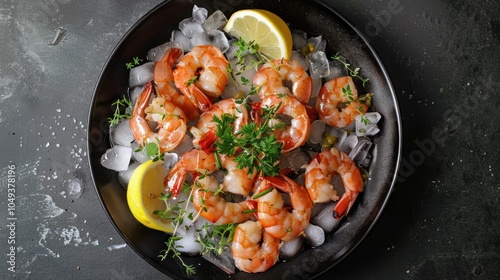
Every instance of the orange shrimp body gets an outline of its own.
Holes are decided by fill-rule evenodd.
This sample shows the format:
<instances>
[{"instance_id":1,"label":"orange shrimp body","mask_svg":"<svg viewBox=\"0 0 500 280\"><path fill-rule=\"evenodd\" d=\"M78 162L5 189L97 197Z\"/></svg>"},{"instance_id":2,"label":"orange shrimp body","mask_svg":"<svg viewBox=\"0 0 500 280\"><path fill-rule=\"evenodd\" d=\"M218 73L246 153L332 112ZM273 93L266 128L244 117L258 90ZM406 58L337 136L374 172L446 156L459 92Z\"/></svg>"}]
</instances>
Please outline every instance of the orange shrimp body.
<instances>
[{"instance_id":1,"label":"orange shrimp body","mask_svg":"<svg viewBox=\"0 0 500 280\"><path fill-rule=\"evenodd\" d=\"M273 177L265 177L270 183L280 190L290 194L291 204L293 209L290 213L284 205L284 201L280 193L275 189L261 197L257 198L258 203L257 210L257 216L263 227L269 234L284 241L288 241L296 237L302 233L309 223L310 218L313 205L308 193L304 186L300 186L292 180L282 174L281 178ZM265 183L260 185L258 192L267 187Z\"/></svg>"},{"instance_id":2,"label":"orange shrimp body","mask_svg":"<svg viewBox=\"0 0 500 280\"><path fill-rule=\"evenodd\" d=\"M149 143L155 143L159 144L160 152L167 152L176 148L182 141L186 133L187 126L186 123L187 119L184 113L181 109L171 102L162 97L157 97L152 100L151 104L148 103L153 94L152 82L148 83L136 102L130 121L131 130L137 142L142 146L144 146ZM153 131L147 121L152 121L158 123L157 131Z\"/></svg>"},{"instance_id":3,"label":"orange shrimp body","mask_svg":"<svg viewBox=\"0 0 500 280\"><path fill-rule=\"evenodd\" d=\"M204 218L216 224L241 223L251 218L253 214L249 212L245 214L245 210L251 210L246 200L238 203L227 202L221 195L216 193L219 189L219 183L213 176L207 175L199 176L192 187L194 189L192 201L195 208L200 214Z\"/></svg>"},{"instance_id":4,"label":"orange shrimp body","mask_svg":"<svg viewBox=\"0 0 500 280\"><path fill-rule=\"evenodd\" d=\"M316 103L316 108L320 119L327 124L336 127L344 127L350 124L354 121L356 116L363 112L367 112L368 106L357 101L358 93L351 76L346 76L333 79L324 84L319 93Z\"/></svg>"},{"instance_id":5,"label":"orange shrimp body","mask_svg":"<svg viewBox=\"0 0 500 280\"><path fill-rule=\"evenodd\" d=\"M281 243L279 239L274 237L263 229L261 223L258 221L248 221L238 225L235 231L233 238L231 249L235 262L236 267L241 270L250 273L264 272L274 265L277 261L279 256L279 250Z\"/></svg>"},{"instance_id":6,"label":"orange shrimp body","mask_svg":"<svg viewBox=\"0 0 500 280\"><path fill-rule=\"evenodd\" d=\"M325 202L338 199L337 192L330 183L333 176L337 174L340 175L344 186L345 192L335 207L335 215L340 218L346 215L353 204L357 196L363 189L363 180L359 169L351 159L344 153L334 148L319 153L310 163L306 168L305 179L305 186L313 202L318 203Z\"/></svg>"},{"instance_id":7,"label":"orange shrimp body","mask_svg":"<svg viewBox=\"0 0 500 280\"><path fill-rule=\"evenodd\" d=\"M303 104L307 104L308 103L312 93L312 80L303 67L296 60L278 59L279 60L274 60L263 65L261 67L254 77L254 81L253 82L255 87L260 89L258 93L262 100L265 96L275 95L284 95L293 96ZM290 81L292 84L292 91L285 85L285 81Z\"/></svg>"},{"instance_id":8,"label":"orange shrimp body","mask_svg":"<svg viewBox=\"0 0 500 280\"><path fill-rule=\"evenodd\" d=\"M281 97L272 95L274 96L266 96L262 101L261 106L263 108L279 107L276 113L277 115L282 114L292 116L291 125L283 129L279 129L274 132L276 139L283 143L282 152L285 153L303 145L308 139L310 131L310 120L306 109L303 104L302 104L294 98L289 96Z\"/></svg>"},{"instance_id":9,"label":"orange shrimp body","mask_svg":"<svg viewBox=\"0 0 500 280\"><path fill-rule=\"evenodd\" d=\"M227 68L229 63L222 53L216 46L209 45L195 47L179 61L173 74L176 87L196 105L200 110L205 111L209 109L212 105L209 97L216 97L220 96L227 83L229 75Z\"/></svg>"},{"instance_id":10,"label":"orange shrimp body","mask_svg":"<svg viewBox=\"0 0 500 280\"><path fill-rule=\"evenodd\" d=\"M182 49L176 48L169 48L160 61L156 61L153 73L153 79L155 83L155 89L158 96L165 98L183 110L189 120L196 119L199 115L197 108L189 99L178 91L173 84L174 80L172 68L183 53Z\"/></svg>"}]
</instances>

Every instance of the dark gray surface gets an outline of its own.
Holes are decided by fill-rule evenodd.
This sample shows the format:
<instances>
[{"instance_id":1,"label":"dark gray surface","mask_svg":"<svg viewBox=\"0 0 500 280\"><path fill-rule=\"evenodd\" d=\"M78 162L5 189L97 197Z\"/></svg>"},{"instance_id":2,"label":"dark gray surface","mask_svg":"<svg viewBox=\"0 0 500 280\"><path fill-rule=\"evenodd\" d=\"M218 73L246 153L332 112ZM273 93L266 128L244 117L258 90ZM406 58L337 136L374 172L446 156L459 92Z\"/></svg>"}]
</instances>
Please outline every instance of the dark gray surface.
<instances>
[{"instance_id":1,"label":"dark gray surface","mask_svg":"<svg viewBox=\"0 0 500 280\"><path fill-rule=\"evenodd\" d=\"M500 219L500 186L498 182L499 134L498 94L500 86L500 4L496 1L449 0L433 1L327 1L366 34L386 66L399 99L403 119L404 149L400 179L382 217L364 242L339 265L319 278L371 279L498 279L500 275L500 240L498 231ZM87 118L93 90L104 63L124 33L144 14L162 1L97 1L45 0L5 1L0 2L0 129L3 141L0 147L0 212L0 276L36 279L146 279L163 276L127 247L104 213L93 186L87 161ZM15 209L16 273L8 272L9 237L8 202L8 172L10 164L15 166L16 205ZM84 191L80 197L69 195L68 185L80 183ZM60 27L66 31L60 42L53 42Z\"/></svg>"}]
</instances>

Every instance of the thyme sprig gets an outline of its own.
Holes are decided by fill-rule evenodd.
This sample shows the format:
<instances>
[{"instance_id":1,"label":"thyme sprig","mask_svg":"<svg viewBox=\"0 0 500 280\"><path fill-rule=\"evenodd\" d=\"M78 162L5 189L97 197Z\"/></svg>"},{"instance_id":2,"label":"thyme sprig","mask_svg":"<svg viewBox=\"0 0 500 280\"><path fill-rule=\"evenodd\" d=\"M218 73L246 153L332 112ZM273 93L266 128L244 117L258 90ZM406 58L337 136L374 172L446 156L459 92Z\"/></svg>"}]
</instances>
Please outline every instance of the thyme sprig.
<instances>
[{"instance_id":1,"label":"thyme sprig","mask_svg":"<svg viewBox=\"0 0 500 280\"><path fill-rule=\"evenodd\" d=\"M238 224L233 223L221 225L216 225L205 223L202 228L198 230L197 238L197 242L202 245L202 254L209 253L213 253L219 255L221 255L223 251L230 247L236 228Z\"/></svg>"},{"instance_id":2,"label":"thyme sprig","mask_svg":"<svg viewBox=\"0 0 500 280\"><path fill-rule=\"evenodd\" d=\"M115 106L115 110L112 118L108 117L108 122L112 125L117 125L120 120L124 119L128 119L131 117L131 113L126 110L127 108L132 107L132 103L130 99L124 96L123 97L117 100L113 103L112 102L112 106Z\"/></svg>"},{"instance_id":3,"label":"thyme sprig","mask_svg":"<svg viewBox=\"0 0 500 280\"><path fill-rule=\"evenodd\" d=\"M183 247L175 243L184 237L176 235L178 227L184 223L184 217L186 216L193 221L195 217L193 213L187 213L188 206L192 195L192 189L186 182L183 186L183 193L189 192L188 198L184 201L176 201L170 206L172 195L171 193L165 194L162 193L159 199L164 201L166 207L165 210L156 210L152 213L162 218L171 220L175 226L171 237L165 242L166 248L160 252L159 256L163 262L171 253L171 258L175 258L179 260L184 267L187 275L190 276L196 274L195 266L186 264L183 259L181 253L178 249ZM183 209L182 204L185 204Z\"/></svg>"},{"instance_id":4,"label":"thyme sprig","mask_svg":"<svg viewBox=\"0 0 500 280\"><path fill-rule=\"evenodd\" d=\"M350 63L347 63L346 59L343 57L338 53L336 53L332 58L332 59L341 63L345 68L348 72L350 76L360 79L362 82L362 86L365 87L366 87L366 83L370 80L368 78L364 78L361 76L360 75L360 67L352 69Z\"/></svg>"},{"instance_id":5,"label":"thyme sprig","mask_svg":"<svg viewBox=\"0 0 500 280\"><path fill-rule=\"evenodd\" d=\"M140 64L142 61L143 60L138 58L140 57L133 57L132 61L125 64L127 69L129 70L135 67L136 66L140 65Z\"/></svg>"}]
</instances>

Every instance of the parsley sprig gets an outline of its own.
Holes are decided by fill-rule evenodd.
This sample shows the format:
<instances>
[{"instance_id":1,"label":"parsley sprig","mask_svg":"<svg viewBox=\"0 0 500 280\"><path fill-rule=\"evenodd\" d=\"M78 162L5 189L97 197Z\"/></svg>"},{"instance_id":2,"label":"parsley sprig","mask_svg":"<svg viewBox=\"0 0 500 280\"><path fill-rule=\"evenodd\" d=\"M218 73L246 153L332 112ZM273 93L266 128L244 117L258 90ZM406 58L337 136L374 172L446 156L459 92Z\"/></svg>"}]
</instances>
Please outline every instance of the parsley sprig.
<instances>
[{"instance_id":1,"label":"parsley sprig","mask_svg":"<svg viewBox=\"0 0 500 280\"><path fill-rule=\"evenodd\" d=\"M233 124L235 117L224 113L221 118L214 116L213 120L216 124L216 134L219 139L215 144L218 153L230 156L235 156L234 162L237 162L237 167L241 169L248 168L249 174L255 171L260 172L267 176L274 176L278 175L278 168L277 163L283 146L284 145L275 138L274 131L284 128L285 124L281 122L271 124L270 120L275 118L276 113L281 105L270 108L262 108L262 118L263 122L259 124L254 122L248 124L242 127L239 132L233 134Z\"/></svg>"},{"instance_id":2,"label":"parsley sprig","mask_svg":"<svg viewBox=\"0 0 500 280\"><path fill-rule=\"evenodd\" d=\"M359 67L354 69L351 68L351 64L349 63L347 63L346 59L342 57L339 53L336 53L335 56L332 57L332 59L337 61L341 63L345 68L348 72L350 76L355 77L361 80L362 82L362 86L365 87L366 87L366 83L370 80L368 78L364 78L359 74L360 69Z\"/></svg>"},{"instance_id":3,"label":"parsley sprig","mask_svg":"<svg viewBox=\"0 0 500 280\"><path fill-rule=\"evenodd\" d=\"M130 99L124 96L113 103L112 102L112 106L115 106L115 111L112 118L108 118L108 122L112 125L117 125L120 120L124 119L128 119L131 117L131 113L126 110L127 108L132 107L132 103Z\"/></svg>"}]
</instances>

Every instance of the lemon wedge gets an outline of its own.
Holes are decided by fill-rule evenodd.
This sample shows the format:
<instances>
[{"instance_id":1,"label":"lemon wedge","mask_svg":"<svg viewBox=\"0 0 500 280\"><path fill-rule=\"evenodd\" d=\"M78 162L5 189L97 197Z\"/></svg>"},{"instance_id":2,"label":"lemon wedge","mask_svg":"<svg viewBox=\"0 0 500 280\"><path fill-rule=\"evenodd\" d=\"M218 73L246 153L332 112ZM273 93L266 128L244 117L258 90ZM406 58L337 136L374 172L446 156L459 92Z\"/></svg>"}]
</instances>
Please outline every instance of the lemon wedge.
<instances>
[{"instance_id":1,"label":"lemon wedge","mask_svg":"<svg viewBox=\"0 0 500 280\"><path fill-rule=\"evenodd\" d=\"M147 227L157 230L169 233L173 232L174 228L170 220L161 219L156 215L152 213L156 210L164 211L166 207L165 202L159 199L161 192L166 193L163 185L164 171L162 164L162 161L155 161L149 160L138 166L133 173L130 179L127 190L127 199L128 205L133 215L139 222Z\"/></svg>"},{"instance_id":2,"label":"lemon wedge","mask_svg":"<svg viewBox=\"0 0 500 280\"><path fill-rule=\"evenodd\" d=\"M282 58L289 59L292 52L292 36L289 27L280 17L273 13L265 10L255 9L247 9L238 11L232 14L225 26L224 31L237 38L242 38L247 42L253 41L259 45L259 51L271 59L280 59Z\"/></svg>"}]
</instances>

